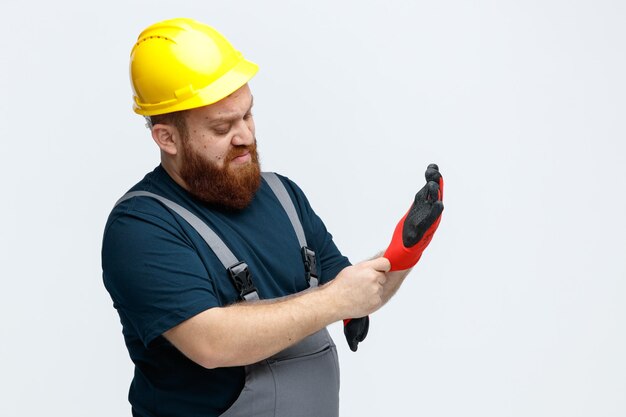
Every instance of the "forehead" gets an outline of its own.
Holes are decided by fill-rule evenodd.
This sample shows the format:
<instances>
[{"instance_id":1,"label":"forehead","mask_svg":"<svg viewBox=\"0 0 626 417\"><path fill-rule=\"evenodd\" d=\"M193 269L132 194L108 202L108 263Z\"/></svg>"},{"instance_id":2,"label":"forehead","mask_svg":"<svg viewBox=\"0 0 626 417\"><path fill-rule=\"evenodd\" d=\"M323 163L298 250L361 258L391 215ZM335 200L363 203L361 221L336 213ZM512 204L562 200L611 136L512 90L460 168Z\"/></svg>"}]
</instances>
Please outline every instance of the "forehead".
<instances>
[{"instance_id":1,"label":"forehead","mask_svg":"<svg viewBox=\"0 0 626 417\"><path fill-rule=\"evenodd\" d=\"M252 104L252 94L247 84L242 87L230 95L219 101L210 105L189 110L188 119L197 120L208 120L210 121L220 119L239 117L247 112L250 108Z\"/></svg>"}]
</instances>

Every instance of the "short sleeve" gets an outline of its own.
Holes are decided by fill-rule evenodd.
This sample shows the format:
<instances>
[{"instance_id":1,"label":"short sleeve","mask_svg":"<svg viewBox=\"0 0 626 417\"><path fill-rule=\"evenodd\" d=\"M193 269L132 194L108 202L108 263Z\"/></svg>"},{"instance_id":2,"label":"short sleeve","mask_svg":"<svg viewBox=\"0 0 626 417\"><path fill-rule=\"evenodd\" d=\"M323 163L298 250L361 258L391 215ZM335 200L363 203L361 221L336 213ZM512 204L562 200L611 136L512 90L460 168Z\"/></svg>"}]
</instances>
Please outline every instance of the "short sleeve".
<instances>
[{"instance_id":1,"label":"short sleeve","mask_svg":"<svg viewBox=\"0 0 626 417\"><path fill-rule=\"evenodd\" d=\"M146 347L154 339L173 327L203 311L219 305L209 274L192 244L178 224L174 221L157 217L152 214L132 211L112 218L105 229L102 252L102 262L104 283L121 317L125 317L129 324Z\"/></svg>"},{"instance_id":2,"label":"short sleeve","mask_svg":"<svg viewBox=\"0 0 626 417\"><path fill-rule=\"evenodd\" d=\"M312 247L316 253L321 270L320 277L320 283L326 283L335 278L340 271L351 264L347 257L343 256L335 244L332 235L327 229L321 218L315 213L303 191L293 182L285 177L281 177L291 194L298 209L306 236L308 245Z\"/></svg>"}]
</instances>

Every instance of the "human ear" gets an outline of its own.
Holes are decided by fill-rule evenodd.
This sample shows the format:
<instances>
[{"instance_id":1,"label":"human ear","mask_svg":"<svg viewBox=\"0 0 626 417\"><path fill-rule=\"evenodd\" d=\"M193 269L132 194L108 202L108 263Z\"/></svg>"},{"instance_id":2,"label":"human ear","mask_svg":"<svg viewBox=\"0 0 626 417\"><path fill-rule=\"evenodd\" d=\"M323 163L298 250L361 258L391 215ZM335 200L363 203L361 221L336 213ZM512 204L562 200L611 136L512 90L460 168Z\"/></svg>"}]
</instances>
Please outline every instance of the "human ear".
<instances>
[{"instance_id":1,"label":"human ear","mask_svg":"<svg viewBox=\"0 0 626 417\"><path fill-rule=\"evenodd\" d=\"M177 154L178 148L180 142L180 138L177 131L173 126L165 124L155 124L151 130L152 137L155 142L159 147L161 151L173 156Z\"/></svg>"}]
</instances>

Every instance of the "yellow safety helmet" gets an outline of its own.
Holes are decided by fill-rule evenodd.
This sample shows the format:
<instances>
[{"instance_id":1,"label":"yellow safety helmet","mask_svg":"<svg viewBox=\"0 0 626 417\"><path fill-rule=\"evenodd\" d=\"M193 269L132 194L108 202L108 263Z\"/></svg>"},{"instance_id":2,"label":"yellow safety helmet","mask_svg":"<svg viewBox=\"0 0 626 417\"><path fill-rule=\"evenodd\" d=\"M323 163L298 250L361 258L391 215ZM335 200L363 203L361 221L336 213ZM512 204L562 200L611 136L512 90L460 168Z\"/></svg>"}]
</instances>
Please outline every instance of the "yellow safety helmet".
<instances>
[{"instance_id":1,"label":"yellow safety helmet","mask_svg":"<svg viewBox=\"0 0 626 417\"><path fill-rule=\"evenodd\" d=\"M242 54L233 47L225 37L211 27L191 19L178 18L160 22L150 26L141 33L131 52L130 73L134 95L134 112L144 116L151 116L200 107L214 103L226 97L247 83L258 71L257 65L245 59Z\"/></svg>"}]
</instances>

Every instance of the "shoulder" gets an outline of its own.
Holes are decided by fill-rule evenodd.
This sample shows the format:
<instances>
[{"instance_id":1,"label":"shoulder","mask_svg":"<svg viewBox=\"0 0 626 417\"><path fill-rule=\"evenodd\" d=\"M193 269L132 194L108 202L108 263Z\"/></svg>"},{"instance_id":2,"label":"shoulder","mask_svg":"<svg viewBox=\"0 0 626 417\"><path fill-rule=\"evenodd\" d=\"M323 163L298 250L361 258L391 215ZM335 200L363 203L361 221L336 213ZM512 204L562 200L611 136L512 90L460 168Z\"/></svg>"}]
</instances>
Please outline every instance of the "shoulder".
<instances>
[{"instance_id":1,"label":"shoulder","mask_svg":"<svg viewBox=\"0 0 626 417\"><path fill-rule=\"evenodd\" d=\"M111 234L112 229L117 230L116 237L132 237L137 232L145 232L146 228L152 228L179 235L182 230L179 221L163 202L148 196L136 196L124 199L130 192L142 191L153 193L173 201L177 200L176 196L172 196L168 190L160 184L159 173L159 168L157 168L128 190L115 204L108 217L104 231L104 239Z\"/></svg>"}]
</instances>

